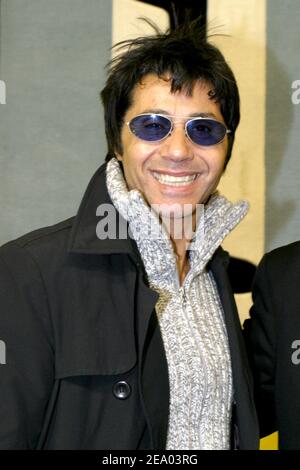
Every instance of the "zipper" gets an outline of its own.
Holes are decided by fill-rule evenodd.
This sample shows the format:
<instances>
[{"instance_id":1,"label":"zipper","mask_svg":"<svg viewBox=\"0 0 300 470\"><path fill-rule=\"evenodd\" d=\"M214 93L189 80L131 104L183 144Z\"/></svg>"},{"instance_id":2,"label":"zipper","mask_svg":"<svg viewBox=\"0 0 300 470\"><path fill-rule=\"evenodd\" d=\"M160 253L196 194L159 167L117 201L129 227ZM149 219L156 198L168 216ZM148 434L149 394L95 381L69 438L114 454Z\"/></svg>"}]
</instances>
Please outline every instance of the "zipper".
<instances>
[{"instance_id":1,"label":"zipper","mask_svg":"<svg viewBox=\"0 0 300 470\"><path fill-rule=\"evenodd\" d=\"M178 278L178 290L181 303L183 310L185 309L187 302L187 287L190 285L186 283L186 279L184 280L183 285L180 285L179 276ZM200 416L200 420L202 420L204 403L206 399L206 397L208 386L208 381L206 373L204 371L204 377L203 396L203 400L201 404ZM199 344L198 346L198 350L202 365L204 370L207 370L206 361L206 360ZM201 436L199 436L200 444L200 448L202 447ZM188 323L190 323L189 320L188 318Z\"/></svg>"},{"instance_id":2,"label":"zipper","mask_svg":"<svg viewBox=\"0 0 300 470\"><path fill-rule=\"evenodd\" d=\"M235 399L233 398L232 404L231 425L231 450L239 450L240 448L240 441L239 430L237 420L237 405Z\"/></svg>"},{"instance_id":3,"label":"zipper","mask_svg":"<svg viewBox=\"0 0 300 470\"><path fill-rule=\"evenodd\" d=\"M181 286L179 289L179 294L182 305L185 306L186 302L186 294L184 286Z\"/></svg>"}]
</instances>

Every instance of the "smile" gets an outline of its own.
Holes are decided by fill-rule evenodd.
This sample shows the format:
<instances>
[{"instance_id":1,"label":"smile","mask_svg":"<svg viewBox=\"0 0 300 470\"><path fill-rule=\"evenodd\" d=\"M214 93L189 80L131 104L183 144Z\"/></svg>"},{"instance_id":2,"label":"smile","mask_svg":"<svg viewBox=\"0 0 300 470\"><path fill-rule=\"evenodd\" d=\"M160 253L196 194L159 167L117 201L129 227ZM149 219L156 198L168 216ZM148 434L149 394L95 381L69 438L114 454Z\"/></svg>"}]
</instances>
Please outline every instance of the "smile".
<instances>
[{"instance_id":1,"label":"smile","mask_svg":"<svg viewBox=\"0 0 300 470\"><path fill-rule=\"evenodd\" d=\"M194 174L183 176L177 176L165 174L155 172L151 172L156 180L163 184L169 185L172 186L187 186L197 178L198 174Z\"/></svg>"}]
</instances>

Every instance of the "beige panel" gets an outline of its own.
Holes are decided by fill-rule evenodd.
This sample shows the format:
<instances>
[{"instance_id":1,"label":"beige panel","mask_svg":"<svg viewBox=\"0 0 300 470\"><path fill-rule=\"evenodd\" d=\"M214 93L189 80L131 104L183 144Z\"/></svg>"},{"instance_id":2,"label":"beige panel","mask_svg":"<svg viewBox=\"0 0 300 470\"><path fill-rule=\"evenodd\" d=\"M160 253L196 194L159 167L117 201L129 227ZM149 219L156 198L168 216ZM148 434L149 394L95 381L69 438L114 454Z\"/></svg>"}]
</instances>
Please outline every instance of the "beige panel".
<instances>
[{"instance_id":1,"label":"beige panel","mask_svg":"<svg viewBox=\"0 0 300 470\"><path fill-rule=\"evenodd\" d=\"M237 294L235 295L235 299L237 306L239 314L241 324L242 326L245 320L245 319L249 317L249 314L250 308L252 304L252 297L250 291L249 293Z\"/></svg>"},{"instance_id":2,"label":"beige panel","mask_svg":"<svg viewBox=\"0 0 300 470\"><path fill-rule=\"evenodd\" d=\"M150 35L154 32L152 28L143 21L138 19L142 17L146 17L152 20L157 26L164 31L169 27L169 17L166 11L157 7L133 0L113 0L113 11L112 44L115 44L120 41L144 35Z\"/></svg>"},{"instance_id":3,"label":"beige panel","mask_svg":"<svg viewBox=\"0 0 300 470\"><path fill-rule=\"evenodd\" d=\"M219 47L224 54L232 68L238 81L241 98L241 121L237 134L231 162L229 164L219 187L220 191L231 200L245 199L250 202L250 211L242 223L228 237L223 245L232 255L247 259L257 264L264 252L265 174L264 154L265 138L265 79L266 69L265 65L266 55L266 0L248 0L244 2L237 0L210 0L208 12L208 34L225 34L230 36L212 37L211 41ZM237 296L238 304L241 318L247 316L251 301L250 295Z\"/></svg>"},{"instance_id":4,"label":"beige panel","mask_svg":"<svg viewBox=\"0 0 300 470\"><path fill-rule=\"evenodd\" d=\"M265 188L264 157L265 133L265 61L266 37L265 0L247 0L247 5L239 0L209 0L208 31L227 34L231 37L215 37L211 39L222 51L232 67L238 82L241 96L241 122L236 137L232 160L229 164L220 186L220 190L233 201L242 198L247 199L251 205L249 214L239 227L230 236L226 242L226 247L234 255L257 262L263 253L264 247L264 210Z\"/></svg>"}]
</instances>

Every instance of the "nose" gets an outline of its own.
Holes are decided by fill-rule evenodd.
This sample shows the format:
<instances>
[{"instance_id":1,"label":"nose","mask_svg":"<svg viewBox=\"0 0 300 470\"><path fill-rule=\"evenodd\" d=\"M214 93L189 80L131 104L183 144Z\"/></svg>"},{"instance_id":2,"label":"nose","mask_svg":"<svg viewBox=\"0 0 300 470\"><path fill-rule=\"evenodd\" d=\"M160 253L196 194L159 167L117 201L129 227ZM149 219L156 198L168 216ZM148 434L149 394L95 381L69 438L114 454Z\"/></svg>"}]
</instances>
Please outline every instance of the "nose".
<instances>
[{"instance_id":1,"label":"nose","mask_svg":"<svg viewBox=\"0 0 300 470\"><path fill-rule=\"evenodd\" d=\"M186 137L184 126L180 125L175 125L170 135L161 143L162 147L161 146L162 157L167 159L179 161L185 160L192 159L193 153L192 146L187 136Z\"/></svg>"}]
</instances>

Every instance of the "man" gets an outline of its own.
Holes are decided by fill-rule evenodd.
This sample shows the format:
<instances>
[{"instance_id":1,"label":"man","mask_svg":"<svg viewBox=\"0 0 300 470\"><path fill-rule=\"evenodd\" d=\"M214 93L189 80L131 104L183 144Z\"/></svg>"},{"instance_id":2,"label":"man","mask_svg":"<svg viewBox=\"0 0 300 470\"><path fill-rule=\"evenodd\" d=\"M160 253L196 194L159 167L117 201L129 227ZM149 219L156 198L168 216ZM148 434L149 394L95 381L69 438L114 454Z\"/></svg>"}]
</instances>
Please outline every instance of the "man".
<instances>
[{"instance_id":1,"label":"man","mask_svg":"<svg viewBox=\"0 0 300 470\"><path fill-rule=\"evenodd\" d=\"M237 312L226 271L227 256L220 247L222 241L247 213L247 203L232 204L214 192L231 154L235 133L239 120L239 96L234 76L220 52L206 41L194 22L167 34L159 34L125 43L129 48L112 63L106 85L102 93L109 155L90 182L76 217L47 228L40 229L2 247L0 272L1 338L6 344L6 364L1 366L0 443L1 448L74 449L249 449L258 447L257 421L252 398L251 380ZM182 224L189 227L179 235ZM204 204L204 216L197 209ZM124 237L124 224L129 233Z\"/></svg>"},{"instance_id":2,"label":"man","mask_svg":"<svg viewBox=\"0 0 300 470\"><path fill-rule=\"evenodd\" d=\"M248 343L251 360L255 374L256 395L262 436L278 430L279 434L279 449L300 449L300 433L299 428L300 406L300 317L299 313L300 303L299 281L300 265L300 243L297 242L274 250L264 256L258 267L253 288L253 306L251 310L251 320L245 321L245 335Z\"/></svg>"}]
</instances>

